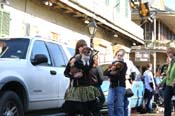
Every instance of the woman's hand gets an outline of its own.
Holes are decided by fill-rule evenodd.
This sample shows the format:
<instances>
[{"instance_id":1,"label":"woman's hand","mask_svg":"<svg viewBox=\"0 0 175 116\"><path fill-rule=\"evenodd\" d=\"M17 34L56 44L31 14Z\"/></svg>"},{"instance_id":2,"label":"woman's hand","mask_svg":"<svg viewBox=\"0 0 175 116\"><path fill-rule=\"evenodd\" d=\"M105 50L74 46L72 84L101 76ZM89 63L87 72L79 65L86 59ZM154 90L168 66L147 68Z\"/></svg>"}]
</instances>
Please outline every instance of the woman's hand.
<instances>
[{"instance_id":1,"label":"woman's hand","mask_svg":"<svg viewBox=\"0 0 175 116\"><path fill-rule=\"evenodd\" d=\"M114 75L118 74L118 71L113 71L113 69L110 73L110 75Z\"/></svg>"},{"instance_id":2,"label":"woman's hand","mask_svg":"<svg viewBox=\"0 0 175 116\"><path fill-rule=\"evenodd\" d=\"M172 84L173 84L173 87L175 87L175 79Z\"/></svg>"},{"instance_id":3,"label":"woman's hand","mask_svg":"<svg viewBox=\"0 0 175 116\"><path fill-rule=\"evenodd\" d=\"M79 78L83 77L83 73L82 72L78 72L74 74L74 78Z\"/></svg>"},{"instance_id":4,"label":"woman's hand","mask_svg":"<svg viewBox=\"0 0 175 116\"><path fill-rule=\"evenodd\" d=\"M116 65L112 65L111 68L112 71L116 71Z\"/></svg>"}]
</instances>

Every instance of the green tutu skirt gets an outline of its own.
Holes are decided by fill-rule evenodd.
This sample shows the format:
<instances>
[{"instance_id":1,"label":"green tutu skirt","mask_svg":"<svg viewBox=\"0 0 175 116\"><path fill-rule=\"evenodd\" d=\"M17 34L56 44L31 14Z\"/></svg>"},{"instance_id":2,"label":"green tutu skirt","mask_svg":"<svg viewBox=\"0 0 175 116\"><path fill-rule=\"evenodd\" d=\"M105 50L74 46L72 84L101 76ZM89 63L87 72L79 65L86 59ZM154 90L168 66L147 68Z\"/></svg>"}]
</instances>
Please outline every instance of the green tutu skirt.
<instances>
[{"instance_id":1,"label":"green tutu skirt","mask_svg":"<svg viewBox=\"0 0 175 116\"><path fill-rule=\"evenodd\" d=\"M100 92L99 91L96 87L92 86L81 86L77 87L71 87L68 89L67 90L65 96L65 100L68 101L73 101L84 102L96 100L96 98L101 96Z\"/></svg>"}]
</instances>

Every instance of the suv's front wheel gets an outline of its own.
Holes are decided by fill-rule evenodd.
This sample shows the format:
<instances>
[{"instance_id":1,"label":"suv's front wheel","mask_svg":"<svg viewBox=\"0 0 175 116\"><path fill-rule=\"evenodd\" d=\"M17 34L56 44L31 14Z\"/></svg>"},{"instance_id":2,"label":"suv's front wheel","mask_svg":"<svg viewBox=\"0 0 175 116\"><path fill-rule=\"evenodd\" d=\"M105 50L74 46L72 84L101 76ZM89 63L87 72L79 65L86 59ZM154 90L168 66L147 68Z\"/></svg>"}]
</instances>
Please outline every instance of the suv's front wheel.
<instances>
[{"instance_id":1,"label":"suv's front wheel","mask_svg":"<svg viewBox=\"0 0 175 116\"><path fill-rule=\"evenodd\" d=\"M0 116L24 116L24 113L22 104L18 96L15 92L10 91L6 91L1 93L0 94Z\"/></svg>"}]
</instances>

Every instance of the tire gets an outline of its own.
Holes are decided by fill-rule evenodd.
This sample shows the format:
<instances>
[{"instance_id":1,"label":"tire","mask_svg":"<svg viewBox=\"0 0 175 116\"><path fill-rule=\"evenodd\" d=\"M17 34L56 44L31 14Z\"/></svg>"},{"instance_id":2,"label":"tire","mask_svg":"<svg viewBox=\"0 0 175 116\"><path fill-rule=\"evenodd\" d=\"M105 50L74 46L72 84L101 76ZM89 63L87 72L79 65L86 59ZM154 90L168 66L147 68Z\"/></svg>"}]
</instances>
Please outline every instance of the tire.
<instances>
[{"instance_id":1,"label":"tire","mask_svg":"<svg viewBox=\"0 0 175 116\"><path fill-rule=\"evenodd\" d=\"M6 91L1 93L0 94L0 116L24 116L24 112L22 104L18 96L15 92L10 91Z\"/></svg>"}]
</instances>

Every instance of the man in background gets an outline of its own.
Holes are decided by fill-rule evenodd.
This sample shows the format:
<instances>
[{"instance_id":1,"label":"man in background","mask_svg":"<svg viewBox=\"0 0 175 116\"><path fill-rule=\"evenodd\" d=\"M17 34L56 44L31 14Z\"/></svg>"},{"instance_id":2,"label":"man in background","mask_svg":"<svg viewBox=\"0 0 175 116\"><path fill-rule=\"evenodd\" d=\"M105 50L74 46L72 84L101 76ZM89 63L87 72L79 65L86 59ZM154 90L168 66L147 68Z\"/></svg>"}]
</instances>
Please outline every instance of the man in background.
<instances>
[{"instance_id":1,"label":"man in background","mask_svg":"<svg viewBox=\"0 0 175 116\"><path fill-rule=\"evenodd\" d=\"M153 95L155 88L154 79L152 71L152 65L153 64L149 63L147 65L147 70L143 73L144 79L145 92L144 97L145 102L146 106L146 110L149 114L150 113L154 110L152 110L152 104L151 106L152 102L151 103L153 96Z\"/></svg>"}]
</instances>

